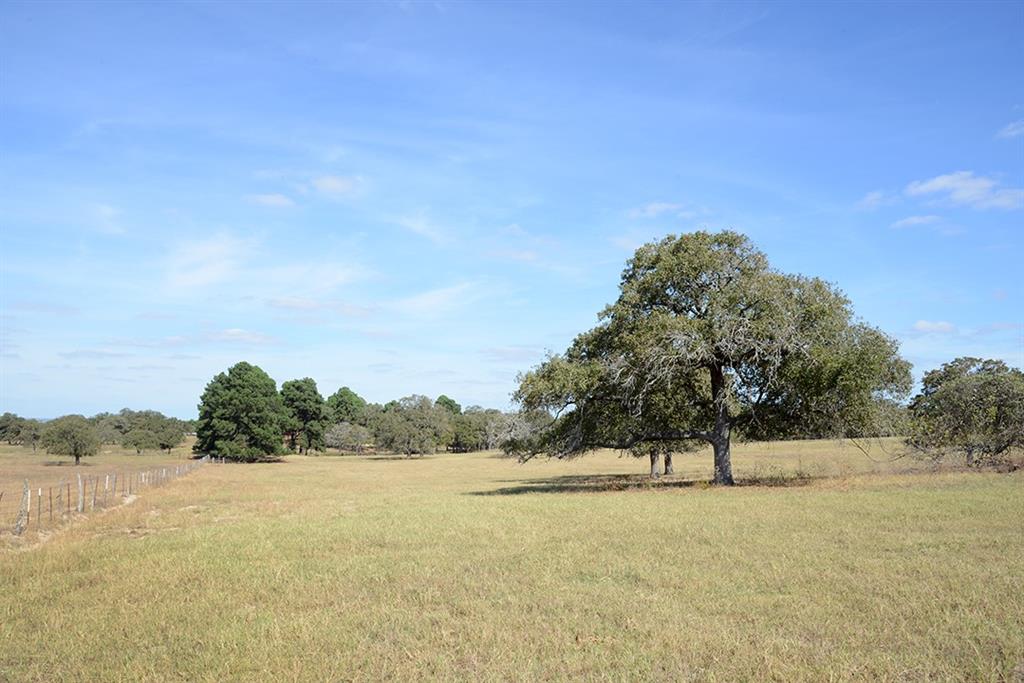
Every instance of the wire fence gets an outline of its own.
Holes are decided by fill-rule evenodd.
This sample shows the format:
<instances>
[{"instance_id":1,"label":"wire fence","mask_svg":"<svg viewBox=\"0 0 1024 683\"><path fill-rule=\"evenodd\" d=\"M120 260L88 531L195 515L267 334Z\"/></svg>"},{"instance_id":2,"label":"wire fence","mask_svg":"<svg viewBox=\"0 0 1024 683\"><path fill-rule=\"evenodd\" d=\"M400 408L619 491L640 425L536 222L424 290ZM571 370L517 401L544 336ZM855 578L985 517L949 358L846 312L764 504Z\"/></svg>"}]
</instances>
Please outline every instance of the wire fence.
<instances>
[{"instance_id":1,"label":"wire fence","mask_svg":"<svg viewBox=\"0 0 1024 683\"><path fill-rule=\"evenodd\" d=\"M9 534L19 536L27 532L55 528L81 515L120 505L143 490L164 485L198 469L207 459L183 464L161 466L143 470L115 471L99 474L75 474L54 484L52 480L45 485L33 487L29 479L24 479L21 487L15 490L0 490L0 535Z\"/></svg>"}]
</instances>

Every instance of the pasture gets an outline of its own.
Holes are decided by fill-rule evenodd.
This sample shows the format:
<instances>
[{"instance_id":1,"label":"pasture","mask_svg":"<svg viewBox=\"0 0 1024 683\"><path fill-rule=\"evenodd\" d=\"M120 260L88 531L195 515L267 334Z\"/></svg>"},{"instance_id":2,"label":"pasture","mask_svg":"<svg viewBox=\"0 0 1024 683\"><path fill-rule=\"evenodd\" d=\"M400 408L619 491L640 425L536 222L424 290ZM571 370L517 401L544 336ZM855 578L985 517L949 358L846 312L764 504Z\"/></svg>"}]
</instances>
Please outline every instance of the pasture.
<instances>
[{"instance_id":1,"label":"pasture","mask_svg":"<svg viewBox=\"0 0 1024 683\"><path fill-rule=\"evenodd\" d=\"M211 465L114 509L87 516L41 543L28 538L0 549L0 680L148 681L457 679L466 680L1014 680L1024 676L1024 474L938 470L908 459L879 465L851 446L826 441L736 445L733 458L737 478L749 484L729 489L709 487L710 454L676 455L676 475L651 483L644 462L606 452L567 462L540 460L524 464L491 455L289 457L281 463ZM0 454L0 479L15 479L12 453ZM91 469L126 455L108 452L90 460Z\"/></svg>"}]
</instances>

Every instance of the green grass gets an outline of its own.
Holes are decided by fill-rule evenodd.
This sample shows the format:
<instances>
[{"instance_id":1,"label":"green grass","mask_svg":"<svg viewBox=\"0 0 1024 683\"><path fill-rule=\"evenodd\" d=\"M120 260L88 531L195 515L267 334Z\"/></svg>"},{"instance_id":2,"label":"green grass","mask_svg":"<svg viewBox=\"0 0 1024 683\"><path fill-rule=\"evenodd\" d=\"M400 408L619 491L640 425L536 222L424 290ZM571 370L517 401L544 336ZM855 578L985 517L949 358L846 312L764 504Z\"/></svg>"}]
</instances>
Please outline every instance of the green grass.
<instances>
[{"instance_id":1,"label":"green grass","mask_svg":"<svg viewBox=\"0 0 1024 683\"><path fill-rule=\"evenodd\" d=\"M817 442L742 446L735 454L737 475L783 485L709 488L710 456L677 456L677 475L652 484L643 475L644 463L605 452L570 462L536 461L524 465L487 455L454 455L405 460L376 457L291 457L281 464L211 465L122 507L85 519L36 547L0 551L0 680L176 680L585 679L738 680L1013 680L1024 668L1024 475L930 470L907 461L877 466L851 447ZM798 469L817 478L792 477Z\"/></svg>"}]
</instances>

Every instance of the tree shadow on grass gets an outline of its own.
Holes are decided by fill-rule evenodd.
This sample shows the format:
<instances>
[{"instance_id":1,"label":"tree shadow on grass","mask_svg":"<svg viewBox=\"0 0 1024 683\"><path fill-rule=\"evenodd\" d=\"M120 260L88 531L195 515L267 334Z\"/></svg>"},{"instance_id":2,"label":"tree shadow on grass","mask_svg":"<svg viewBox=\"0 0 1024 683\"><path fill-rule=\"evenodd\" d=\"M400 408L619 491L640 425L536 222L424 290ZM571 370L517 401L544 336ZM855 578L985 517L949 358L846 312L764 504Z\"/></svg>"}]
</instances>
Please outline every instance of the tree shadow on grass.
<instances>
[{"instance_id":1,"label":"tree shadow on grass","mask_svg":"<svg viewBox=\"0 0 1024 683\"><path fill-rule=\"evenodd\" d=\"M512 480L505 480L499 483L510 483L515 485L490 490L473 492L469 495L491 496L516 495L534 493L594 493L639 490L655 490L700 487L707 486L709 482L698 480L666 479L651 480L649 476L637 474L615 474L613 475L566 475L542 479Z\"/></svg>"},{"instance_id":2,"label":"tree shadow on grass","mask_svg":"<svg viewBox=\"0 0 1024 683\"><path fill-rule=\"evenodd\" d=\"M489 490L472 492L467 495L486 496L502 496L538 493L595 493L633 491L652 491L686 489L707 489L713 486L711 481L703 479L679 479L672 476L654 479L645 474L598 474L594 475L565 475L542 479L504 480L500 482L515 485ZM784 475L772 474L768 476L753 475L736 479L736 487L795 487L807 485L816 478L803 475Z\"/></svg>"},{"instance_id":3,"label":"tree shadow on grass","mask_svg":"<svg viewBox=\"0 0 1024 683\"><path fill-rule=\"evenodd\" d=\"M428 460L433 459L428 455L414 455L410 456L390 454L384 454L380 455L361 455L355 456L362 459L372 461L415 461Z\"/></svg>"}]
</instances>

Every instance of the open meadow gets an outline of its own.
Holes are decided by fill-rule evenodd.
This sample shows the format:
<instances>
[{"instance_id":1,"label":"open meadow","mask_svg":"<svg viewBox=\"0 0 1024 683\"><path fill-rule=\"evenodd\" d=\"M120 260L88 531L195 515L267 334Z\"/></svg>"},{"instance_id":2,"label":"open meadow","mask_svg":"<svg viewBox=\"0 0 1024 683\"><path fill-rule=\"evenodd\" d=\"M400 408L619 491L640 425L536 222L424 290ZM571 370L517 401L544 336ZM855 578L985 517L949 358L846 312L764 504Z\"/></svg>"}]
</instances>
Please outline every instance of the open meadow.
<instances>
[{"instance_id":1,"label":"open meadow","mask_svg":"<svg viewBox=\"0 0 1024 683\"><path fill-rule=\"evenodd\" d=\"M283 463L210 465L120 507L88 515L43 542L26 538L0 552L0 681L148 681L456 679L867 680L1016 680L1024 673L1024 473L934 471L909 459L876 465L855 448L828 441L739 445L734 456L738 480L764 483L730 488L709 487L710 454L676 456L677 475L650 482L643 462L605 452L572 461L519 462L491 455L288 457Z\"/></svg>"}]
</instances>

